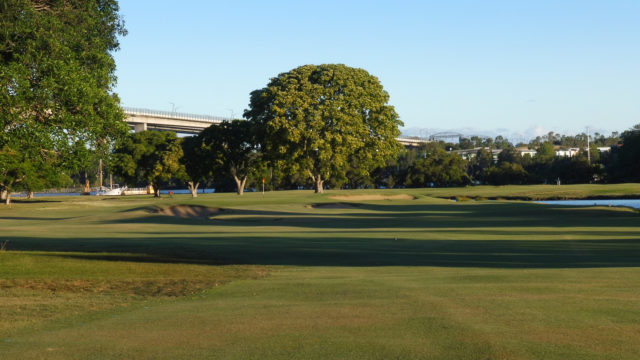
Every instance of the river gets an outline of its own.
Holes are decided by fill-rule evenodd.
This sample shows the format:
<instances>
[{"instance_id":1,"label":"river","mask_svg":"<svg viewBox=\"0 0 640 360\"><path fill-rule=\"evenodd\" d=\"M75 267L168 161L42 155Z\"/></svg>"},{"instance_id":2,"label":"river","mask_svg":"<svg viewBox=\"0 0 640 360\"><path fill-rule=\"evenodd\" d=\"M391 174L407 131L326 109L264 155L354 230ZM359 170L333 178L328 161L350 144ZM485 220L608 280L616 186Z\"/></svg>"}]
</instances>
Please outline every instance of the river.
<instances>
[{"instance_id":1,"label":"river","mask_svg":"<svg viewBox=\"0 0 640 360\"><path fill-rule=\"evenodd\" d=\"M640 210L640 199L600 199L596 200L555 200L539 201L535 201L536 203L549 204L559 205L580 206L622 206L635 208Z\"/></svg>"}]
</instances>

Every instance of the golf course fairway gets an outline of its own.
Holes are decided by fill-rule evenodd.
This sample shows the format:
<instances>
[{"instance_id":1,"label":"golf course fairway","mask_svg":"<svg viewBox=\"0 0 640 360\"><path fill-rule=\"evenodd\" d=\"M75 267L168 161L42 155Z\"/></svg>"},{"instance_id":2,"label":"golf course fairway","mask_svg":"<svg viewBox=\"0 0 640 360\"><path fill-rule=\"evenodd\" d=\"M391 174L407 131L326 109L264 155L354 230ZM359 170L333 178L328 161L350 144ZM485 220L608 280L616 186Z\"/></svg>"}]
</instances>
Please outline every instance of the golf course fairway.
<instances>
[{"instance_id":1,"label":"golf course fairway","mask_svg":"<svg viewBox=\"0 0 640 360\"><path fill-rule=\"evenodd\" d=\"M477 187L473 188L328 191L322 195L299 191L235 194L176 195L159 199L148 197L55 197L24 200L0 208L0 359L637 359L640 352L640 211L628 208L545 205L516 200L486 200L504 193L518 199L640 195L640 184L604 186Z\"/></svg>"}]
</instances>

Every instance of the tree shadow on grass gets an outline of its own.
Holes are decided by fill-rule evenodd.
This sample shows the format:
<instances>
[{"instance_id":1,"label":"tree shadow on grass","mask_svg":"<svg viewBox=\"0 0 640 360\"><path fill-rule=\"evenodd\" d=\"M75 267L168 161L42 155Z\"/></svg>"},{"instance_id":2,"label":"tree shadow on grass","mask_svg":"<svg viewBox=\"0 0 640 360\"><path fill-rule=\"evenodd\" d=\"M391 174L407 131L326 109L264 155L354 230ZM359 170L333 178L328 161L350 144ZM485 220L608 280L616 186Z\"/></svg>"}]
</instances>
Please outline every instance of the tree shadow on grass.
<instances>
[{"instance_id":1,"label":"tree shadow on grass","mask_svg":"<svg viewBox=\"0 0 640 360\"><path fill-rule=\"evenodd\" d=\"M26 238L15 237L9 238L12 250L56 252L55 256L64 256L78 259L197 264L329 266L425 266L511 268L586 268L609 267L640 267L640 239L635 238L604 240L423 240L407 238L367 239L343 236L328 238L294 237L256 237L240 236L208 237L198 236L187 238L134 239L93 238L61 239Z\"/></svg>"},{"instance_id":2,"label":"tree shadow on grass","mask_svg":"<svg viewBox=\"0 0 640 360\"><path fill-rule=\"evenodd\" d=\"M25 220L28 221L56 221L67 220L75 218L76 217L17 217L8 216L4 217L0 217L0 220L4 220L21 221Z\"/></svg>"},{"instance_id":3,"label":"tree shadow on grass","mask_svg":"<svg viewBox=\"0 0 640 360\"><path fill-rule=\"evenodd\" d=\"M114 236L90 234L69 238L15 236L3 237L11 243L9 250L53 251L58 256L97 260L206 264L235 264L325 266L424 266L514 268L557 268L640 267L640 234L636 233L639 218L637 212L623 212L604 209L573 208L532 204L485 204L450 205L416 204L405 205L385 204L360 204L358 209L286 212L245 209L233 209L209 220L189 219L147 213L99 222L114 230Z\"/></svg>"},{"instance_id":4,"label":"tree shadow on grass","mask_svg":"<svg viewBox=\"0 0 640 360\"><path fill-rule=\"evenodd\" d=\"M33 199L25 199L12 197L11 199L11 203L24 204L46 203L58 203L62 202L61 200L57 200Z\"/></svg>"},{"instance_id":5,"label":"tree shadow on grass","mask_svg":"<svg viewBox=\"0 0 640 360\"><path fill-rule=\"evenodd\" d=\"M433 229L496 228L558 228L583 227L637 227L640 219L637 212L632 211L622 212L609 209L559 206L519 203L500 203L490 204L484 203L471 205L457 204L417 204L413 205L359 204L357 208L330 211L325 209L312 210L303 212L286 212L267 210L239 209L226 209L208 219L192 219L168 216L150 212L141 216L104 221L109 224L157 224L213 226L218 225L247 227L258 226L265 227L274 226L281 227L285 226L309 229L374 229L393 228L424 229L428 231Z\"/></svg>"}]
</instances>

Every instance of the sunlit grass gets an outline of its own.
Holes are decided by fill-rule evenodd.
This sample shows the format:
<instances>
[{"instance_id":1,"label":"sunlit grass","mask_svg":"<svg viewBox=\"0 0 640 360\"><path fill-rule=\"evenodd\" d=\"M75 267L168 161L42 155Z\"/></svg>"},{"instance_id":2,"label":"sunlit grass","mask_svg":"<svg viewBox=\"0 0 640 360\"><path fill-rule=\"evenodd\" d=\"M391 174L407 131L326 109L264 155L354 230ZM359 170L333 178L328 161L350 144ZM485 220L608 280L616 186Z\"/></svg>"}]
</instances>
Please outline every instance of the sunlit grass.
<instances>
[{"instance_id":1,"label":"sunlit grass","mask_svg":"<svg viewBox=\"0 0 640 360\"><path fill-rule=\"evenodd\" d=\"M176 359L183 358L291 359L387 359L391 358L470 359L634 359L640 351L640 214L635 210L595 207L584 208L497 201L454 202L425 195L491 197L496 187L460 189L406 189L346 192L350 194L411 194L416 200L351 201L330 199L335 191L319 197L308 192L250 193L241 198L230 194L212 194L193 199L187 196L157 199L138 197L105 200L82 197L18 203L11 208L0 208L0 225L7 250L0 252L0 353L9 358L85 359L94 358ZM208 219L172 217L155 212L159 208L178 205L197 205L220 209ZM637 185L615 186L608 188L566 188L587 193L632 193ZM508 187L504 194L539 194L548 191L546 187ZM312 206L330 202L351 204L347 206Z\"/></svg>"}]
</instances>

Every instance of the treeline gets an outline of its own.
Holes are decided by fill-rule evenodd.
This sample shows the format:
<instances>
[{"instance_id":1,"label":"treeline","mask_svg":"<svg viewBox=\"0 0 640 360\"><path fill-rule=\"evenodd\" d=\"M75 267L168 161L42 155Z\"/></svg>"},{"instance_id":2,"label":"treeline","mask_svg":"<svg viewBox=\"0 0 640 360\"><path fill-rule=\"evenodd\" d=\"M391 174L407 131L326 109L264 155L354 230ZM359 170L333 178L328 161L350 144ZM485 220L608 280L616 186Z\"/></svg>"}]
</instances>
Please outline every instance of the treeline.
<instances>
[{"instance_id":1,"label":"treeline","mask_svg":"<svg viewBox=\"0 0 640 360\"><path fill-rule=\"evenodd\" d=\"M328 179L324 186L330 188L376 188L461 186L473 184L505 185L510 184L565 184L640 181L640 124L632 129L624 132L604 152L597 149L604 143L593 145L589 157L584 148L572 157L559 156L555 154L554 139L572 138L567 136L551 136L541 139L535 139L529 145L533 147L538 142L536 155L522 154L510 143L504 144L497 155L488 148L480 148L468 161L452 150L455 144L440 142L431 142L417 148L403 149L383 166L375 168L367 176L363 174L357 163L350 163L343 174ZM268 155L261 152L260 132L248 121L235 120L212 126L197 136L179 139L173 133L145 132L130 135L115 152L111 162L113 170L129 183L140 185L152 184L158 193L160 187L179 187L186 183L195 197L199 186L209 186L221 191L235 191L241 195L245 188L261 188L263 178L266 190L313 188L313 180L302 172L289 172L276 161L270 161Z\"/></svg>"},{"instance_id":2,"label":"treeline","mask_svg":"<svg viewBox=\"0 0 640 360\"><path fill-rule=\"evenodd\" d=\"M290 171L290 167L283 166L283 160L264 152L264 130L251 121L235 120L213 125L195 136L180 138L174 133L149 131L128 134L115 144L110 152L85 150L91 153L86 162L87 168L68 177L63 171L54 174L47 166L29 176L36 181L25 181L22 190L31 191L70 182L82 183L87 175L95 182L98 159L103 159L104 171L114 174L116 182L136 186L151 185L157 197L161 188L177 188L188 187L194 198L201 187L214 187L218 192L235 191L241 196L245 189L261 189L263 182L266 190L314 188L313 179L303 171ZM505 185L510 184L561 184L627 182L640 181L640 124L629 130L622 132L616 141L592 146L589 157L583 148L573 157L556 156L554 139L565 139L570 137L553 135L533 140L528 146L537 150L535 155L521 155L517 148L509 142L503 143L498 154L490 147L481 147L467 160L454 150L459 144L432 142L413 148L402 148L382 166L376 167L366 174L354 160L347 164L343 172L327 179L322 187L335 189L462 186L473 184ZM598 146L609 144L608 151L599 151Z\"/></svg>"},{"instance_id":3,"label":"treeline","mask_svg":"<svg viewBox=\"0 0 640 360\"><path fill-rule=\"evenodd\" d=\"M538 137L527 144L514 145L499 135L496 139L474 137L460 139L459 143L431 142L420 147L403 151L398 158L388 163L387 167L376 171L377 176L365 186L407 187L456 186L475 184L503 185L510 184L558 184L629 182L640 181L640 124L620 134L614 132L609 138L596 133L590 142L590 154L587 154L587 134L572 136L551 133L542 137ZM555 155L557 148L579 147L581 149L571 157ZM474 151L467 151L468 159L464 159L460 154L460 149L478 149ZM535 150L535 155L521 153L522 148Z\"/></svg>"},{"instance_id":4,"label":"treeline","mask_svg":"<svg viewBox=\"0 0 640 360\"><path fill-rule=\"evenodd\" d=\"M119 48L118 37L126 34L116 0L55 1L0 1L0 29L11 29L0 33L0 86L0 191L7 204L13 191L32 193L43 189L95 182L96 167L101 163L117 182L131 186L153 186L156 197L162 187L189 187L196 197L198 187L213 186L219 191L235 189L240 194L247 188L259 187L264 182L266 189L314 188L317 193L326 188L456 186L475 183L508 184L640 181L640 128L636 126L615 137L595 136L594 145L612 146L609 152L592 151L590 162L583 150L572 158L556 157L554 146L584 146L586 135L570 137L551 133L527 144L538 151L534 156L520 156L511 143L502 137L461 139L458 144L430 143L418 149L404 149L396 140L403 124L378 79L365 70L338 64L304 65L271 78L266 86L249 93L249 105L243 116L246 120L237 120L214 125L194 137L180 138L169 132L130 133L115 93L115 62L111 54ZM480 148L469 159L463 159L455 149ZM494 149L502 150L494 160Z\"/></svg>"}]
</instances>

